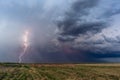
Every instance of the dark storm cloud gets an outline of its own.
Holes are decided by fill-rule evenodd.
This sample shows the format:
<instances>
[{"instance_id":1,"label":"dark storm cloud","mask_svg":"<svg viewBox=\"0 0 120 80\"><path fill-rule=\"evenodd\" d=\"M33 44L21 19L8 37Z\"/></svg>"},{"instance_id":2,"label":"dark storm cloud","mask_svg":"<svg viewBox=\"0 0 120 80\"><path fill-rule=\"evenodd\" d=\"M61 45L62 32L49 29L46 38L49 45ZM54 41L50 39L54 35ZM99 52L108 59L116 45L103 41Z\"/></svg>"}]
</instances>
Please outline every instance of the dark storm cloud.
<instances>
[{"instance_id":1,"label":"dark storm cloud","mask_svg":"<svg viewBox=\"0 0 120 80\"><path fill-rule=\"evenodd\" d=\"M58 30L58 36L57 38L60 45L62 45L62 48L65 49L63 45L67 45L66 44L70 46L67 46L68 50L70 49L71 53L73 53L75 56L73 58L77 57L78 55L82 55L86 60L87 62L87 58L89 58L88 60L98 61L98 62L102 60L102 58L113 58L120 57L119 52L120 54L120 39L117 35L117 37L112 37L118 32L114 33L110 32L109 30L115 31L113 30L115 29L110 27L114 27L114 18L115 16L120 14L120 6L118 6L119 1L113 1L105 0L107 1L101 0L78 0L72 4L70 9L62 16L62 19L57 22ZM82 58L80 56L78 57ZM82 61L80 60L79 60L77 61ZM114 2L114 7L113 5ZM107 36L112 36L110 37ZM63 52L65 52L64 50ZM71 57L72 59L72 56Z\"/></svg>"},{"instance_id":2,"label":"dark storm cloud","mask_svg":"<svg viewBox=\"0 0 120 80\"><path fill-rule=\"evenodd\" d=\"M80 0L79 2L79 0L73 4L70 10L71 11L66 12L66 14L63 21L58 22L58 28L61 30L60 35L66 36L70 35L74 36L78 36L79 34L83 34L89 31L93 32L97 32L102 31L100 30L106 26L106 23L101 21L92 22L88 22L81 18L84 16L90 15L89 14L90 9L94 7L98 4L99 0L91 0L93 1L89 0Z\"/></svg>"},{"instance_id":3,"label":"dark storm cloud","mask_svg":"<svg viewBox=\"0 0 120 80\"><path fill-rule=\"evenodd\" d=\"M103 5L107 5L107 3L103 3L99 2L102 0L77 0L72 6L70 10L65 13L63 20L59 21L58 24L59 33L58 40L66 43L67 42L72 41L69 43L75 43L74 45L70 45L73 47L74 46L81 50L89 50L95 52L95 51L102 52L106 51L105 49L109 50L108 49L108 42L110 45L114 45L109 43L115 43L115 39L113 42L112 39L106 38L105 37L101 35L97 35L97 34L102 33L102 30L108 27L111 27L111 23L112 19L113 16L118 14L120 13L120 9L118 7L117 9L113 7L112 9L110 5L109 8L104 8ZM102 37L103 38L99 40L100 37ZM75 41L78 40L78 42ZM86 39L85 37L86 35ZM97 37L98 36L98 40ZM101 51L102 50L104 51Z\"/></svg>"},{"instance_id":4,"label":"dark storm cloud","mask_svg":"<svg viewBox=\"0 0 120 80\"><path fill-rule=\"evenodd\" d=\"M120 9L110 9L108 10L103 8L101 11L96 11L99 13L99 12L103 14L98 15L100 14L96 14L95 13L94 8L96 8L101 4L100 1L101 0L78 0L74 3L73 4L70 10L66 12L66 14L64 16L63 20L59 21L58 20L59 35L61 35L61 36L57 38L62 41L68 41L66 40L70 41L76 39L78 36L83 35L87 33L92 33L93 35L98 33L102 31L105 28L110 26L110 20L111 20L110 18L115 15L120 13ZM75 37L70 39L68 36L77 36ZM106 5L103 3L102 3L102 4ZM94 13L94 16L91 15L93 15ZM99 8L97 9L99 10ZM90 17L90 21L89 19ZM97 17L94 17L95 16ZM64 38L65 37L67 38Z\"/></svg>"},{"instance_id":5,"label":"dark storm cloud","mask_svg":"<svg viewBox=\"0 0 120 80\"><path fill-rule=\"evenodd\" d=\"M101 31L101 29L106 27L106 24L103 22L85 22L87 23L83 22L85 23L81 23L77 25L76 22L74 26L73 24L72 27L70 25L67 29L65 26L63 33L62 31L61 35L67 35L78 36L80 34L84 34L89 31L90 32L96 33Z\"/></svg>"}]
</instances>

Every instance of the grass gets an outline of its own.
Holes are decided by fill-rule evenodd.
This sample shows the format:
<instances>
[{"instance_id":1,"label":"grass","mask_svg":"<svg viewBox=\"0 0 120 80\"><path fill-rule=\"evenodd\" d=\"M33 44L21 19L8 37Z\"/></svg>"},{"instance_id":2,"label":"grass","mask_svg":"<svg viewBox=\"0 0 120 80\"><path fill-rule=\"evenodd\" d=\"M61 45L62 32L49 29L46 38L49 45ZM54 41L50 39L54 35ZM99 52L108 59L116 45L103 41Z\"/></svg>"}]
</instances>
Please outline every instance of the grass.
<instances>
[{"instance_id":1,"label":"grass","mask_svg":"<svg viewBox=\"0 0 120 80\"><path fill-rule=\"evenodd\" d=\"M0 80L120 80L120 64L13 64L5 63L1 63L0 66Z\"/></svg>"}]
</instances>

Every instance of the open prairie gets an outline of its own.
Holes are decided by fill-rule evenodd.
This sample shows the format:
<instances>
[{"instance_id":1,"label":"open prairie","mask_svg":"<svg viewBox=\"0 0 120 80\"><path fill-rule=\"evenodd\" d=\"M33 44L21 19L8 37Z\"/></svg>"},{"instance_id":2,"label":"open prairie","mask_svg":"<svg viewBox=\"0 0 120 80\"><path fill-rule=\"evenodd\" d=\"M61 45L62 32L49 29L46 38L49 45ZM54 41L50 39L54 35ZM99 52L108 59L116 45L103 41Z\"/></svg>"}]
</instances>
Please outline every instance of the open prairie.
<instances>
[{"instance_id":1,"label":"open prairie","mask_svg":"<svg viewBox=\"0 0 120 80\"><path fill-rule=\"evenodd\" d=\"M5 63L1 63L0 66L0 80L120 80L120 64L15 64Z\"/></svg>"}]
</instances>

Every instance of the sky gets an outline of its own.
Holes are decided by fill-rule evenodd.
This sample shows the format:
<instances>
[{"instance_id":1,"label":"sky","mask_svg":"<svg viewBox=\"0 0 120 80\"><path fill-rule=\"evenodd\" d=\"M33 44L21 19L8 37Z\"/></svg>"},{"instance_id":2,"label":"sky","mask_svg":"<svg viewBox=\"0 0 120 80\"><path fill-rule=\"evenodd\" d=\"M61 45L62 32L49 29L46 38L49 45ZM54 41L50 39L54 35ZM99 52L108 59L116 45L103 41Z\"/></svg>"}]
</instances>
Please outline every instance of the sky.
<instances>
[{"instance_id":1,"label":"sky","mask_svg":"<svg viewBox=\"0 0 120 80\"><path fill-rule=\"evenodd\" d=\"M19 61L19 57L23 51L24 49L24 43L22 38L26 30L29 31L28 41L29 45L25 53L22 57L22 63L80 63L113 62L120 62L120 28L120 22L119 24L120 18L120 1L118 0L59 0L61 1L53 0L0 0L0 62L17 62Z\"/></svg>"}]
</instances>

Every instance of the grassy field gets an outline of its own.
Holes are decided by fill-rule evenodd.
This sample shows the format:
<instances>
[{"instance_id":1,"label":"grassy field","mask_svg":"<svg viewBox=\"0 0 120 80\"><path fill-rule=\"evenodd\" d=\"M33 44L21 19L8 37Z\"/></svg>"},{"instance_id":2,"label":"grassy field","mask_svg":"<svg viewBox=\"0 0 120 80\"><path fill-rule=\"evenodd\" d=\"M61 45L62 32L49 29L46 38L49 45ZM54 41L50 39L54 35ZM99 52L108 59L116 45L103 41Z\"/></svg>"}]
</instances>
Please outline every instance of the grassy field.
<instances>
[{"instance_id":1,"label":"grassy field","mask_svg":"<svg viewBox=\"0 0 120 80\"><path fill-rule=\"evenodd\" d=\"M120 64L9 64L1 63L0 66L0 80L120 80Z\"/></svg>"}]
</instances>

